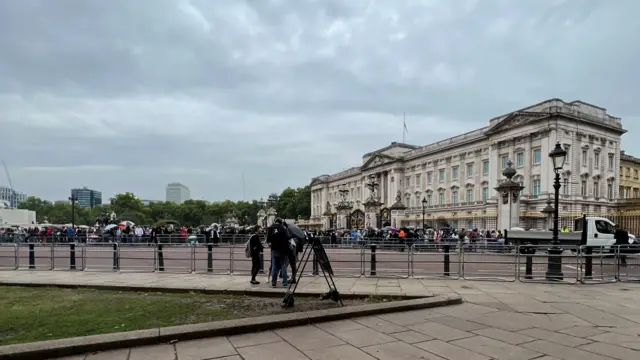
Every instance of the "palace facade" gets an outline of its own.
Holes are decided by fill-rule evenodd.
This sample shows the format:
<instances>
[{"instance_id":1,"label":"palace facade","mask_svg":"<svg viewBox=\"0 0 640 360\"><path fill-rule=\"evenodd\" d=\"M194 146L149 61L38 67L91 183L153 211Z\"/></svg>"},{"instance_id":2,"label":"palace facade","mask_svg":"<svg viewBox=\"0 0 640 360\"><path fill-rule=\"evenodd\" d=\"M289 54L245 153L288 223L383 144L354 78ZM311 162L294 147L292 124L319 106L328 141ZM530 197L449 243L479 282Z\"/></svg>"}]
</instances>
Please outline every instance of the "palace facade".
<instances>
[{"instance_id":1,"label":"palace facade","mask_svg":"<svg viewBox=\"0 0 640 360\"><path fill-rule=\"evenodd\" d=\"M524 187L520 195L520 216L546 218L541 212L553 194L554 165L548 155L558 141L567 152L567 159L561 172L560 213L582 213L605 212L614 208L620 186L620 139L626 131L622 127L621 119L608 114L606 109L580 101L565 102L560 99L551 99L489 120L488 126L431 144L420 146L394 142L383 148L363 155L362 164L339 173L312 178L311 222L321 223L323 228L341 228L399 226L422 226L424 208L426 225L437 227L446 224L452 227L490 229L496 227L489 220L497 215L498 195L495 189L504 178L501 172L510 165L518 172L513 179Z\"/></svg>"}]
</instances>

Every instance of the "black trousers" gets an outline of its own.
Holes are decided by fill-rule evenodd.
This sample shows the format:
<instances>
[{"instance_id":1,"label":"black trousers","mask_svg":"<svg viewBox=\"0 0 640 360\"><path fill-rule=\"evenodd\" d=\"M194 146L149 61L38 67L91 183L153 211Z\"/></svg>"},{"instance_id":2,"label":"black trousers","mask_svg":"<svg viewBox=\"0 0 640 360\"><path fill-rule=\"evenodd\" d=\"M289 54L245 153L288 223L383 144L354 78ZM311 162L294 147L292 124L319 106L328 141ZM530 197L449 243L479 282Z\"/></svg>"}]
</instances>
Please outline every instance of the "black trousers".
<instances>
[{"instance_id":1,"label":"black trousers","mask_svg":"<svg viewBox=\"0 0 640 360\"><path fill-rule=\"evenodd\" d=\"M255 280L258 273L260 271L261 263L259 254L252 254L251 258L252 262L251 276L251 280Z\"/></svg>"},{"instance_id":2,"label":"black trousers","mask_svg":"<svg viewBox=\"0 0 640 360\"><path fill-rule=\"evenodd\" d=\"M297 270L296 254L295 249L294 251L290 251L287 255L288 257L288 261L292 271L292 278L294 279L296 278Z\"/></svg>"}]
</instances>

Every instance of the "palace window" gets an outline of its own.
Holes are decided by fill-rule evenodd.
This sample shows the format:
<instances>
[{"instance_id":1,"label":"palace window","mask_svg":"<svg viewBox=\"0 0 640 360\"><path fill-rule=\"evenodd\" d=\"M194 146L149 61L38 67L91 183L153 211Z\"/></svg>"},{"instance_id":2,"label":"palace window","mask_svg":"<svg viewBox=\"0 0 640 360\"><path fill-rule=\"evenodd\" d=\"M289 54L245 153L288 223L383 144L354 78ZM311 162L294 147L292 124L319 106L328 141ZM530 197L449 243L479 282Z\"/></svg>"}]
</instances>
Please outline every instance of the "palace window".
<instances>
[{"instance_id":1,"label":"palace window","mask_svg":"<svg viewBox=\"0 0 640 360\"><path fill-rule=\"evenodd\" d=\"M488 175L489 173L489 161L484 160L482 164L482 171L483 175Z\"/></svg>"},{"instance_id":2,"label":"palace window","mask_svg":"<svg viewBox=\"0 0 640 360\"><path fill-rule=\"evenodd\" d=\"M417 187L421 186L421 174L416 174L415 177L415 183Z\"/></svg>"},{"instance_id":3,"label":"palace window","mask_svg":"<svg viewBox=\"0 0 640 360\"><path fill-rule=\"evenodd\" d=\"M599 168L600 164L600 154L596 152L594 154L594 166L595 168Z\"/></svg>"},{"instance_id":4,"label":"palace window","mask_svg":"<svg viewBox=\"0 0 640 360\"><path fill-rule=\"evenodd\" d=\"M482 190L483 201L487 201L489 198L489 188L485 186Z\"/></svg>"},{"instance_id":5,"label":"palace window","mask_svg":"<svg viewBox=\"0 0 640 360\"><path fill-rule=\"evenodd\" d=\"M587 150L583 150L582 153L582 165L585 166L587 165L588 153L588 151Z\"/></svg>"},{"instance_id":6,"label":"palace window","mask_svg":"<svg viewBox=\"0 0 640 360\"><path fill-rule=\"evenodd\" d=\"M432 172L427 172L427 184L430 185L431 185L433 181L432 177Z\"/></svg>"},{"instance_id":7,"label":"palace window","mask_svg":"<svg viewBox=\"0 0 640 360\"><path fill-rule=\"evenodd\" d=\"M516 155L516 160L517 166L518 168L523 167L524 167L524 152L518 152Z\"/></svg>"},{"instance_id":8,"label":"palace window","mask_svg":"<svg viewBox=\"0 0 640 360\"><path fill-rule=\"evenodd\" d=\"M427 205L430 206L432 205L432 195L430 194L429 193L426 197L427 201Z\"/></svg>"},{"instance_id":9,"label":"palace window","mask_svg":"<svg viewBox=\"0 0 640 360\"><path fill-rule=\"evenodd\" d=\"M536 165L541 163L541 149L537 149L533 150L533 164Z\"/></svg>"},{"instance_id":10,"label":"palace window","mask_svg":"<svg viewBox=\"0 0 640 360\"><path fill-rule=\"evenodd\" d=\"M562 192L564 195L568 195L569 191L569 179L564 177L562 187Z\"/></svg>"},{"instance_id":11,"label":"palace window","mask_svg":"<svg viewBox=\"0 0 640 360\"><path fill-rule=\"evenodd\" d=\"M452 193L452 202L455 206L456 205L459 203L459 199L458 192L457 190L453 190Z\"/></svg>"},{"instance_id":12,"label":"palace window","mask_svg":"<svg viewBox=\"0 0 640 360\"><path fill-rule=\"evenodd\" d=\"M471 188L466 190L466 202L472 202L473 200L473 188L472 190Z\"/></svg>"},{"instance_id":13,"label":"palace window","mask_svg":"<svg viewBox=\"0 0 640 360\"><path fill-rule=\"evenodd\" d=\"M613 184L609 183L607 185L607 196L609 200L612 200L613 198Z\"/></svg>"},{"instance_id":14,"label":"palace window","mask_svg":"<svg viewBox=\"0 0 640 360\"><path fill-rule=\"evenodd\" d=\"M445 181L445 171L444 169L440 169L439 172L439 182L442 183Z\"/></svg>"},{"instance_id":15,"label":"palace window","mask_svg":"<svg viewBox=\"0 0 640 360\"><path fill-rule=\"evenodd\" d=\"M452 180L458 180L459 176L459 168L458 166L454 166L453 168L452 166Z\"/></svg>"},{"instance_id":16,"label":"palace window","mask_svg":"<svg viewBox=\"0 0 640 360\"><path fill-rule=\"evenodd\" d=\"M613 171L614 167L614 154L608 154L608 169L611 171Z\"/></svg>"},{"instance_id":17,"label":"palace window","mask_svg":"<svg viewBox=\"0 0 640 360\"><path fill-rule=\"evenodd\" d=\"M596 198L600 197L599 196L599 183L598 181L594 181L593 184L593 196Z\"/></svg>"},{"instance_id":18,"label":"palace window","mask_svg":"<svg viewBox=\"0 0 640 360\"><path fill-rule=\"evenodd\" d=\"M473 164L467 164L466 170L467 174L466 174L468 178L471 178L473 175Z\"/></svg>"},{"instance_id":19,"label":"palace window","mask_svg":"<svg viewBox=\"0 0 640 360\"><path fill-rule=\"evenodd\" d=\"M587 196L587 182L586 180L582 180L581 183L581 195L583 196Z\"/></svg>"},{"instance_id":20,"label":"palace window","mask_svg":"<svg viewBox=\"0 0 640 360\"><path fill-rule=\"evenodd\" d=\"M540 179L534 179L532 183L532 189L533 187L532 195L535 196L539 196L540 194Z\"/></svg>"},{"instance_id":21,"label":"palace window","mask_svg":"<svg viewBox=\"0 0 640 360\"><path fill-rule=\"evenodd\" d=\"M508 167L509 157L507 155L503 155L501 158L502 168L503 170L507 168Z\"/></svg>"},{"instance_id":22,"label":"palace window","mask_svg":"<svg viewBox=\"0 0 640 360\"><path fill-rule=\"evenodd\" d=\"M444 205L445 203L445 196L444 192L440 192L439 195L439 205Z\"/></svg>"}]
</instances>

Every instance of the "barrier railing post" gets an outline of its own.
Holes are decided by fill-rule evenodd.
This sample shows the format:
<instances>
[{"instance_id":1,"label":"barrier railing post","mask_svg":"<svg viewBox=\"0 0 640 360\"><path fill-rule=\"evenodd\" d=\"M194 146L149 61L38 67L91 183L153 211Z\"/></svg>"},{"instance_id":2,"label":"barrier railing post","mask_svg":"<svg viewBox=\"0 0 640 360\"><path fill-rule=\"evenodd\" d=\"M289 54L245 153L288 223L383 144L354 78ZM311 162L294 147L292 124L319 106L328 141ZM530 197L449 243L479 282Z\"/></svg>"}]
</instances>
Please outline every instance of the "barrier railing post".
<instances>
[{"instance_id":1,"label":"barrier railing post","mask_svg":"<svg viewBox=\"0 0 640 360\"><path fill-rule=\"evenodd\" d=\"M585 259L585 268L584 279L592 279L593 275L592 271L593 269L592 255L593 251L592 247L588 246L587 245L584 249Z\"/></svg>"},{"instance_id":2,"label":"barrier railing post","mask_svg":"<svg viewBox=\"0 0 640 360\"><path fill-rule=\"evenodd\" d=\"M208 244L207 247L207 272L213 272L213 246L212 244Z\"/></svg>"},{"instance_id":3,"label":"barrier railing post","mask_svg":"<svg viewBox=\"0 0 640 360\"><path fill-rule=\"evenodd\" d=\"M158 271L162 271L161 272L165 271L164 263L163 250L163 245L161 244L159 244L157 248L158 256Z\"/></svg>"},{"instance_id":4,"label":"barrier railing post","mask_svg":"<svg viewBox=\"0 0 640 360\"><path fill-rule=\"evenodd\" d=\"M69 252L70 259L69 257L70 265L70 270L76 270L76 261L75 244L71 243L70 246L70 254Z\"/></svg>"},{"instance_id":5,"label":"barrier railing post","mask_svg":"<svg viewBox=\"0 0 640 360\"><path fill-rule=\"evenodd\" d=\"M259 253L260 265L259 270L259 274L264 274L264 256L263 252L261 252Z\"/></svg>"},{"instance_id":6,"label":"barrier railing post","mask_svg":"<svg viewBox=\"0 0 640 360\"><path fill-rule=\"evenodd\" d=\"M444 260L443 258L444 264L444 271L443 275L446 276L450 276L450 245L447 241L447 243L445 243L443 247L444 255Z\"/></svg>"},{"instance_id":7,"label":"barrier railing post","mask_svg":"<svg viewBox=\"0 0 640 360\"><path fill-rule=\"evenodd\" d=\"M118 248L118 246L115 242L113 245L113 270L116 271L119 269Z\"/></svg>"},{"instance_id":8,"label":"barrier railing post","mask_svg":"<svg viewBox=\"0 0 640 360\"><path fill-rule=\"evenodd\" d=\"M31 242L28 246L29 256L29 269L34 269L36 268L35 263L35 245L32 243Z\"/></svg>"},{"instance_id":9,"label":"barrier railing post","mask_svg":"<svg viewBox=\"0 0 640 360\"><path fill-rule=\"evenodd\" d=\"M376 266L377 262L376 255L376 250L377 246L375 244L371 244L371 257L370 262L371 260L370 270L370 274L371 276L375 276L377 273Z\"/></svg>"}]
</instances>

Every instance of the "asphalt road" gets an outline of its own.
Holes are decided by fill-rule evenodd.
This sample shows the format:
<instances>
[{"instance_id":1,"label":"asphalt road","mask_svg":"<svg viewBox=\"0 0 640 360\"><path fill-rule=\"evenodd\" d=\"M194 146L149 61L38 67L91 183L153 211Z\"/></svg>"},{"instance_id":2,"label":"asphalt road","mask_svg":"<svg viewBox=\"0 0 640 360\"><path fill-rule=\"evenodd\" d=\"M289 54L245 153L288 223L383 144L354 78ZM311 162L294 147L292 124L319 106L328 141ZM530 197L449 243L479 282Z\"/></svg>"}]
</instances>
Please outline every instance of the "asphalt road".
<instances>
[{"instance_id":1,"label":"asphalt road","mask_svg":"<svg viewBox=\"0 0 640 360\"><path fill-rule=\"evenodd\" d=\"M404 277L409 276L429 278L442 276L444 272L444 252L428 248L412 254L407 251L402 252L397 248L383 248L376 250L376 272L377 276ZM466 279L498 279L511 280L516 278L517 270L524 278L526 267L523 256L518 265L514 253L481 252L475 253L465 253L463 264L459 254L453 252L449 255L450 261L450 277L457 277L463 274ZM165 272L178 272L187 273L194 269L199 273L207 273L207 245L191 247L185 245L177 246L165 246L162 251ZM334 248L327 247L326 251L336 276L351 276L370 275L372 270L371 251L349 248ZM228 246L213 247L212 258L213 268L211 273L246 275L250 273L251 261L244 256L244 245ZM159 267L158 253L155 248L145 245L127 246L122 244L119 248L119 271L136 271L151 272ZM87 246L76 246L76 268L88 271L113 271L114 253L112 244L91 245ZM35 248L34 258L36 270L68 270L70 266L70 245L60 244L54 246L37 244ZM593 278L612 278L615 273L614 259L595 255L593 261ZM562 269L566 276L575 278L582 270L577 257L566 250L562 257ZM0 269L7 270L15 267L15 248L11 245L0 245ZM539 253L532 258L532 273L534 278L544 278L547 267L548 256L543 253ZM17 264L19 269L29 269L29 246L25 244L18 248ZM637 259L629 259L630 266L620 270L640 275ZM268 270L270 260L270 251L265 248L264 265ZM312 262L308 261L304 274L312 274Z\"/></svg>"}]
</instances>

